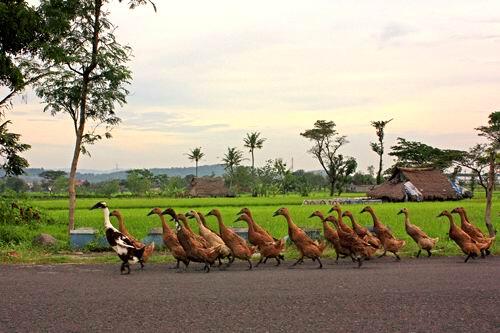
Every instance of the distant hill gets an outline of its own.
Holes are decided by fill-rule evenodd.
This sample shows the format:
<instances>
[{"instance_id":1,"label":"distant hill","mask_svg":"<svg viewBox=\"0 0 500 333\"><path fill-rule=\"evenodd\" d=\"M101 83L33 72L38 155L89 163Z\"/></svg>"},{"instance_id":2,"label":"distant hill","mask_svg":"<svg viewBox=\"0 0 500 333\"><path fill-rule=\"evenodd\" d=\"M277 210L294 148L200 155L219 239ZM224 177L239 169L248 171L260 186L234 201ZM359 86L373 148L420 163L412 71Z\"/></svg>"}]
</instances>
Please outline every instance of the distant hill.
<instances>
[{"instance_id":1,"label":"distant hill","mask_svg":"<svg viewBox=\"0 0 500 333\"><path fill-rule=\"evenodd\" d=\"M90 170L82 170L85 172L77 172L77 179L86 180L91 183L95 183L110 180L122 180L127 178L127 170L108 171ZM165 174L172 177L177 176L184 177L188 175L195 175L195 167L174 167L172 168L156 168L148 169L155 175ZM217 176L222 176L224 173L224 169L223 165L217 164L212 165L203 165L198 167L198 176L208 176L212 175ZM27 180L39 180L39 174L46 170L50 170L51 169L37 168L28 168L24 170L26 174L21 177ZM2 177L6 174L0 169L0 177Z\"/></svg>"}]
</instances>

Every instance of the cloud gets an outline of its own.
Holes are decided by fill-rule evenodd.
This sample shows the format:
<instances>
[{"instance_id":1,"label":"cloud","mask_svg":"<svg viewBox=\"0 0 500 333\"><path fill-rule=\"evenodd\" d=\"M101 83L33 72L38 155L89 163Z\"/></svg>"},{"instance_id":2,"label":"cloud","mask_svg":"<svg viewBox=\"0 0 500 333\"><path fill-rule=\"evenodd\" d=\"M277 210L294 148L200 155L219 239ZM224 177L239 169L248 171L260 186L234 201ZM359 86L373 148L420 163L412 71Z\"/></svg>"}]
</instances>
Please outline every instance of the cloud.
<instances>
[{"instance_id":1,"label":"cloud","mask_svg":"<svg viewBox=\"0 0 500 333\"><path fill-rule=\"evenodd\" d=\"M382 30L376 37L380 47L391 45L399 45L404 37L408 36L416 31L415 29L405 25L392 23L385 26Z\"/></svg>"}]
</instances>

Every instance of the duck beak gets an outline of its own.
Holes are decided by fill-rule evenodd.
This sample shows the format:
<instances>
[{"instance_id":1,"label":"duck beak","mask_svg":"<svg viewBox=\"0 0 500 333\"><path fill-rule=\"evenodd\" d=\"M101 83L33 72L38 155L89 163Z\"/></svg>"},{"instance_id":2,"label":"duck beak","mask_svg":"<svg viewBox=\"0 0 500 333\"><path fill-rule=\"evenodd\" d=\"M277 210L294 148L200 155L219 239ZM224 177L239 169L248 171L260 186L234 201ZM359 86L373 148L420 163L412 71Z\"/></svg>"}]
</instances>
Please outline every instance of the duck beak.
<instances>
[{"instance_id":1,"label":"duck beak","mask_svg":"<svg viewBox=\"0 0 500 333\"><path fill-rule=\"evenodd\" d=\"M396 214L398 215L403 214L403 210L401 210Z\"/></svg>"},{"instance_id":2,"label":"duck beak","mask_svg":"<svg viewBox=\"0 0 500 333\"><path fill-rule=\"evenodd\" d=\"M315 217L313 216L317 216L313 213L308 217L310 218Z\"/></svg>"},{"instance_id":3,"label":"duck beak","mask_svg":"<svg viewBox=\"0 0 500 333\"><path fill-rule=\"evenodd\" d=\"M146 215L149 216L150 216L154 214L154 211L152 210Z\"/></svg>"},{"instance_id":4,"label":"duck beak","mask_svg":"<svg viewBox=\"0 0 500 333\"><path fill-rule=\"evenodd\" d=\"M333 212L334 210L334 209L332 206L328 212L329 213Z\"/></svg>"},{"instance_id":5,"label":"duck beak","mask_svg":"<svg viewBox=\"0 0 500 333\"><path fill-rule=\"evenodd\" d=\"M243 214L243 209L241 209L236 215L238 216L242 214Z\"/></svg>"},{"instance_id":6,"label":"duck beak","mask_svg":"<svg viewBox=\"0 0 500 333\"><path fill-rule=\"evenodd\" d=\"M279 214L279 209L278 211L275 211L272 216L275 217L281 214Z\"/></svg>"}]
</instances>

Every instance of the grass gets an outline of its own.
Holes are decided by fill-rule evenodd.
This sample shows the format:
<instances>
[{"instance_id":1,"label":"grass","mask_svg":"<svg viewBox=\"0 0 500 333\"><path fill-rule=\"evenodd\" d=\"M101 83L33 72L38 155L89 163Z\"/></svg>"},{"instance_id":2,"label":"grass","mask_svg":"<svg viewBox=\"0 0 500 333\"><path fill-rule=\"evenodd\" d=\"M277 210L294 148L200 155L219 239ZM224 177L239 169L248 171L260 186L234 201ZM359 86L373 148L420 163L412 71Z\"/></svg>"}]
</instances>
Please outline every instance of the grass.
<instances>
[{"instance_id":1,"label":"grass","mask_svg":"<svg viewBox=\"0 0 500 333\"><path fill-rule=\"evenodd\" d=\"M92 227L102 232L102 211L87 209L98 201L105 200L111 209L120 209L124 216L126 224L130 232L140 239L144 238L152 227L160 227L160 219L156 216L146 216L153 207L172 207L179 212L185 212L191 208L206 213L213 208L219 208L226 224L232 226L247 227L243 222L233 223L240 208L246 206L252 210L255 220L275 236L281 238L287 234L287 227L284 217L272 217L273 212L283 206L288 207L295 222L298 226L321 229L321 224L318 218L308 218L312 211L319 210L326 214L330 206L301 206L304 198L297 195L289 195L264 198L255 198L247 196L231 198L178 199L162 198L83 199L78 200L75 227ZM116 257L109 253L94 255L75 256L69 249L69 241L66 229L67 221L67 200L59 199L55 200L36 200L29 203L41 209L57 223L48 225L12 226L0 225L0 235L7 233L12 241L0 244L0 262L8 263L13 262L43 263L66 262L116 262ZM448 238L447 233L449 226L447 219L435 217L443 210L450 210L457 206L466 207L470 219L485 232L484 219L484 195L479 194L477 198L458 202L389 203L376 204L372 205L382 222L391 227L395 236L406 240L407 244L401 254L412 255L417 252L417 246L404 230L403 215L396 215L403 206L409 209L411 222L420 227L432 237L440 237L435 254L442 255L460 255L459 248ZM48 233L58 239L58 244L50 250L41 249L31 244L31 239L40 232ZM342 209L352 211L358 222L366 226L372 226L371 217L367 214L359 214L364 205L344 205ZM500 199L500 191L494 194L493 219L496 228L500 229L498 218L498 211ZM325 193L316 193L306 199L321 198L329 198ZM153 256L153 261L165 262L169 256ZM210 216L207 222L216 229L216 219ZM296 257L296 252L292 248L287 251L287 257ZM495 246L492 252L500 253ZM192 222L193 229L197 230L194 221ZM355 194L345 194L347 198ZM112 217L112 222L116 224L116 220ZM331 250L327 254L334 255ZM455 222L459 222L458 215Z\"/></svg>"}]
</instances>

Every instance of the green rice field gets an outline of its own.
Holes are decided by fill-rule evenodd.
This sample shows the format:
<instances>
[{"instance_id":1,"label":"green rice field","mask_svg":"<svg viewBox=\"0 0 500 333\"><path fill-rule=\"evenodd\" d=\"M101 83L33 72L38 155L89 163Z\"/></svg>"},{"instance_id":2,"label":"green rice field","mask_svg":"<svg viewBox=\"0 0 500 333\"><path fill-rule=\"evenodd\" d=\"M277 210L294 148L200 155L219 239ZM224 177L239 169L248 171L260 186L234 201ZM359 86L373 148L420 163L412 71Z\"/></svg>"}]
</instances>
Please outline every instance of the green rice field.
<instances>
[{"instance_id":1,"label":"green rice field","mask_svg":"<svg viewBox=\"0 0 500 333\"><path fill-rule=\"evenodd\" d=\"M234 223L237 214L242 207L249 207L258 223L273 234L277 238L281 238L288 234L286 222L282 216L272 217L273 213L280 207L288 207L294 221L298 226L322 229L319 218L307 218L313 211L318 210L326 214L331 207L327 205L302 205L303 197L292 195L271 197L203 198L180 199L162 198L83 199L78 199L75 223L75 228L92 227L103 232L103 216L101 210L88 210L98 201L106 201L111 210L119 209L124 216L126 225L130 232L140 239L145 238L150 229L161 226L158 216L154 215L148 217L147 215L153 207L172 207L178 212L185 212L192 209L205 213L214 208L220 209L226 226L247 227L243 222ZM449 225L447 217L436 218L442 210L451 210L458 206L463 206L467 210L470 220L477 225L486 233L484 222L484 196L479 195L478 198L462 201L410 203L378 203L371 205L382 222L391 228L396 237L404 239L408 242L401 252L405 256L414 255L418 249L414 242L406 233L404 227L404 215L396 215L402 207L409 208L411 222L420 227L432 237L440 237L435 251L436 255L460 255L458 248L447 236ZM56 221L54 224L34 226L0 226L0 232L6 232L5 227L10 232L23 235L25 242L13 243L1 243L0 248L2 261L6 261L4 253L14 250L22 252L27 249L34 250L26 243L40 232L49 233L59 240L58 250L69 250L69 239L67 233L67 200L37 200L30 203L35 207L39 208ZM360 204L343 205L343 210L350 210L361 225L372 226L372 220L369 214L359 214L364 205ZM493 222L496 228L500 230L500 192L496 192L494 197L493 214ZM208 223L217 230L215 217L208 217ZM317 194L305 199L327 198L326 194ZM292 248L287 251L288 256L293 257L295 253ZM493 246L492 252L499 253L498 246ZM197 230L195 221L191 221L193 230ZM459 224L459 216L455 215L455 221ZM117 224L117 220L112 216L112 223ZM333 250L326 253L333 255ZM355 196L353 193L344 196Z\"/></svg>"}]
</instances>

